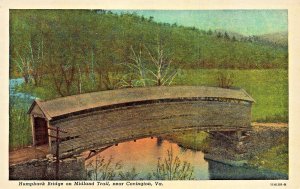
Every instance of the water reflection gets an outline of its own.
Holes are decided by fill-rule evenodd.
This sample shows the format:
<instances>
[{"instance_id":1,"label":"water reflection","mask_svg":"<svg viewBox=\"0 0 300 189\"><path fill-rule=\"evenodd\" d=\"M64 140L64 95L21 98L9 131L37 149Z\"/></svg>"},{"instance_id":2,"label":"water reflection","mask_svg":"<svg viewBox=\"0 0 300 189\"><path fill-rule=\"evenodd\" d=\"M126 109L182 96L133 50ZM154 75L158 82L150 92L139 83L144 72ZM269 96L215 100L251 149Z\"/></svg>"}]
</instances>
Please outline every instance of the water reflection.
<instances>
[{"instance_id":1,"label":"water reflection","mask_svg":"<svg viewBox=\"0 0 300 189\"><path fill-rule=\"evenodd\" d=\"M13 101L18 101L18 103L22 102L27 105L30 105L36 98L37 97L33 96L30 94L19 92L16 91L17 86L18 86L24 83L24 79L22 78L19 78L15 79L10 79L9 82L9 92L10 100Z\"/></svg>"},{"instance_id":2,"label":"water reflection","mask_svg":"<svg viewBox=\"0 0 300 189\"><path fill-rule=\"evenodd\" d=\"M173 154L179 156L180 160L189 162L194 168L194 178L198 180L205 180L209 179L208 166L208 162L204 158L204 154L198 150L198 152L181 148L176 143L172 143L168 141L164 140L160 138L146 138L144 139L140 139L135 142L133 141L122 143L117 146L113 146L102 152L98 156L105 157L113 157L114 162L121 162L123 166L122 170L130 170L134 167L139 174L138 178L147 178L147 175L155 171L157 166L158 158L162 159L166 157L168 149L169 151L172 147ZM87 163L90 161L95 161L97 156L93 156Z\"/></svg>"},{"instance_id":3,"label":"water reflection","mask_svg":"<svg viewBox=\"0 0 300 189\"><path fill-rule=\"evenodd\" d=\"M116 146L113 146L88 160L86 164L90 163L96 160L96 158L104 157L108 160L111 156L114 162L121 162L123 171L131 171L134 167L139 176L135 179L147 179L150 173L156 172L158 157L162 160L167 157L167 151L172 149L174 156L178 156L180 160L189 162L194 169L193 179L198 180L244 180L251 179L255 180L272 179L288 179L287 175L272 172L265 170L263 171L251 168L237 167L227 165L213 161L205 160L204 157L204 153L200 151L194 151L180 147L176 144L160 138L145 138L139 140L121 143Z\"/></svg>"}]
</instances>

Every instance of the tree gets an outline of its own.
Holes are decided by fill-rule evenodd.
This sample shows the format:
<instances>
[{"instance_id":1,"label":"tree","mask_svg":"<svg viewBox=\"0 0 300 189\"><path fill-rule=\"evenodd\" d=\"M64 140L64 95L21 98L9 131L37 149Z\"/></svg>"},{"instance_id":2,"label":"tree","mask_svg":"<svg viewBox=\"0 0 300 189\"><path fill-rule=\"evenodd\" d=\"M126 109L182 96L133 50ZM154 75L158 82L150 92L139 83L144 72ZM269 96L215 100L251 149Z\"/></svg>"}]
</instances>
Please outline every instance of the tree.
<instances>
[{"instance_id":1,"label":"tree","mask_svg":"<svg viewBox=\"0 0 300 189\"><path fill-rule=\"evenodd\" d=\"M141 86L145 87L147 78L146 73L148 71L146 67L145 63L142 59L142 51L141 46L139 52L140 53L136 53L132 46L131 49L132 54L130 58L131 60L131 62L123 64L128 67L130 72L130 73L126 75L130 77L130 79L131 80L127 81L124 79L122 79L122 81L121 86L125 86L128 87L128 86L132 87ZM134 78L134 80L131 79Z\"/></svg>"},{"instance_id":2,"label":"tree","mask_svg":"<svg viewBox=\"0 0 300 189\"><path fill-rule=\"evenodd\" d=\"M164 54L164 50L162 48L160 44L157 45L156 54L154 55L147 49L149 56L150 56L152 65L154 65L154 67L151 71L151 67L149 70L148 68L150 75L151 73L154 79L151 80L154 81L157 86L166 85L170 85L173 81L175 77L177 74L177 70L171 68L171 63L172 61Z\"/></svg>"},{"instance_id":3,"label":"tree","mask_svg":"<svg viewBox=\"0 0 300 189\"><path fill-rule=\"evenodd\" d=\"M231 39L230 38L227 32L224 33L224 38L227 40Z\"/></svg>"},{"instance_id":4,"label":"tree","mask_svg":"<svg viewBox=\"0 0 300 189\"><path fill-rule=\"evenodd\" d=\"M159 86L166 85L170 85L173 81L177 74L177 69L171 67L172 61L165 55L161 45L157 45L156 49L152 52L145 46L143 46L149 57L143 57L142 45L140 46L139 53L136 53L134 49L131 47L132 54L131 57L131 61L124 64L125 66L129 68L129 73L125 75L128 78L123 78L120 83L120 87L132 87L145 86L149 85L150 86L154 85Z\"/></svg>"},{"instance_id":5,"label":"tree","mask_svg":"<svg viewBox=\"0 0 300 189\"><path fill-rule=\"evenodd\" d=\"M233 73L229 73L225 71L220 71L217 76L217 81L218 87L225 88L231 88L233 85L234 77Z\"/></svg>"},{"instance_id":6,"label":"tree","mask_svg":"<svg viewBox=\"0 0 300 189\"><path fill-rule=\"evenodd\" d=\"M153 22L154 17L152 16L150 16L148 21L151 22Z\"/></svg>"},{"instance_id":7,"label":"tree","mask_svg":"<svg viewBox=\"0 0 300 189\"><path fill-rule=\"evenodd\" d=\"M213 33L211 29L209 29L207 33L208 35L212 35Z\"/></svg>"},{"instance_id":8,"label":"tree","mask_svg":"<svg viewBox=\"0 0 300 189\"><path fill-rule=\"evenodd\" d=\"M44 59L44 40L42 34L39 32L38 34L32 35L30 40L28 43L28 49L30 58L31 66L31 73L33 81L35 86L39 86L42 78L43 66L45 60Z\"/></svg>"},{"instance_id":9,"label":"tree","mask_svg":"<svg viewBox=\"0 0 300 189\"><path fill-rule=\"evenodd\" d=\"M22 58L22 57L18 52L17 50L16 54L19 56L17 58L13 58L13 60L17 66L17 67L19 70L19 72L22 76L24 78L25 84L29 83L29 81L31 77L30 71L31 69L30 62L27 57Z\"/></svg>"},{"instance_id":10,"label":"tree","mask_svg":"<svg viewBox=\"0 0 300 189\"><path fill-rule=\"evenodd\" d=\"M232 38L232 41L235 41L233 42L237 41L236 37L234 35Z\"/></svg>"},{"instance_id":11,"label":"tree","mask_svg":"<svg viewBox=\"0 0 300 189\"><path fill-rule=\"evenodd\" d=\"M217 34L217 38L221 38L222 36L221 32L218 32Z\"/></svg>"}]
</instances>

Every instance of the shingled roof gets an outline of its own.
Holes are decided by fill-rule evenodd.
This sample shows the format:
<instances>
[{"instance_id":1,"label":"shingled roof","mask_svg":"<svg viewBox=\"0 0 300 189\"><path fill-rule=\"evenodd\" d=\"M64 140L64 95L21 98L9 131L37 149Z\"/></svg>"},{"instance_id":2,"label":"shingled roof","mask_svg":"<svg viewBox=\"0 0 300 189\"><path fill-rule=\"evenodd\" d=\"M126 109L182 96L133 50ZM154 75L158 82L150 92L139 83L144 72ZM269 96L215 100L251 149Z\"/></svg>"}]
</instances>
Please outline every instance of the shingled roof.
<instances>
[{"instance_id":1,"label":"shingled roof","mask_svg":"<svg viewBox=\"0 0 300 189\"><path fill-rule=\"evenodd\" d=\"M162 86L158 87L132 88L104 91L89 93L82 94L58 98L52 100L44 101L35 100L27 113L31 113L31 111L35 105L38 105L45 115L49 120L56 117L72 113L95 108L127 103L154 100L172 99L191 98L211 97L218 98L224 98L241 100L245 101L254 102L254 99L242 89L227 89L214 87L194 86L173 86L169 87Z\"/></svg>"}]
</instances>

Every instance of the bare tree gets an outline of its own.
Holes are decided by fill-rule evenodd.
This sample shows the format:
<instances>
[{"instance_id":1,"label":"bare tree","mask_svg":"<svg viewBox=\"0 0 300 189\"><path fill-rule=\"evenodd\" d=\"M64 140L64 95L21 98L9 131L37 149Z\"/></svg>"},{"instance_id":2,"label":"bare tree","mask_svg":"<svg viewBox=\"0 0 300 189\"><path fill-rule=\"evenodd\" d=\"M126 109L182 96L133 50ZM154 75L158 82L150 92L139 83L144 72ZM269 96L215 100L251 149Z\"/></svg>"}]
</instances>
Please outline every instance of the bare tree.
<instances>
[{"instance_id":1,"label":"bare tree","mask_svg":"<svg viewBox=\"0 0 300 189\"><path fill-rule=\"evenodd\" d=\"M29 41L28 46L29 53L28 53L30 58L29 59L31 63L31 69L30 69L33 81L34 81L34 85L37 86L40 84L42 76L42 69L41 71L42 64L44 60L44 43L42 38L41 37L41 41L36 42L36 46L34 48L33 45L33 41Z\"/></svg>"},{"instance_id":2,"label":"bare tree","mask_svg":"<svg viewBox=\"0 0 300 189\"><path fill-rule=\"evenodd\" d=\"M217 81L218 87L225 88L231 88L233 85L234 79L234 75L233 73L229 73L225 71L220 71L217 76Z\"/></svg>"},{"instance_id":3,"label":"bare tree","mask_svg":"<svg viewBox=\"0 0 300 189\"><path fill-rule=\"evenodd\" d=\"M166 85L170 85L173 81L175 77L177 74L177 70L171 68L171 63L172 61L166 56L165 55L163 50L160 44L157 47L156 52L156 56L154 55L146 48L151 59L151 62L154 67L153 69L147 69L152 76L153 77L152 81L154 81L157 86Z\"/></svg>"},{"instance_id":4,"label":"bare tree","mask_svg":"<svg viewBox=\"0 0 300 189\"><path fill-rule=\"evenodd\" d=\"M147 81L146 75L147 69L145 65L145 62L143 62L142 57L142 50L140 47L139 53L136 53L131 45L130 49L132 53L132 54L130 57L131 62L125 63L124 65L128 67L131 73L130 73L126 75L127 79L129 76L130 80L128 82L128 80L123 78L121 81L121 86L129 87L144 86L142 87L146 86L146 79Z\"/></svg>"},{"instance_id":5,"label":"bare tree","mask_svg":"<svg viewBox=\"0 0 300 189\"><path fill-rule=\"evenodd\" d=\"M120 87L135 87L153 85L161 86L166 85L171 85L178 72L177 73L177 69L172 68L171 64L172 62L164 53L164 51L159 44L154 54L145 46L144 47L146 50L149 59L148 63L146 58L143 58L142 50L141 46L138 53L131 47L132 54L130 58L131 62L123 64L128 67L130 71L120 82Z\"/></svg>"},{"instance_id":6,"label":"bare tree","mask_svg":"<svg viewBox=\"0 0 300 189\"><path fill-rule=\"evenodd\" d=\"M23 77L26 84L30 82L29 81L31 77L30 70L31 70L30 61L29 62L28 58L20 56L20 55L17 51L16 53L18 57L17 59L14 59L14 61L16 64L19 70L22 75L22 77Z\"/></svg>"}]
</instances>

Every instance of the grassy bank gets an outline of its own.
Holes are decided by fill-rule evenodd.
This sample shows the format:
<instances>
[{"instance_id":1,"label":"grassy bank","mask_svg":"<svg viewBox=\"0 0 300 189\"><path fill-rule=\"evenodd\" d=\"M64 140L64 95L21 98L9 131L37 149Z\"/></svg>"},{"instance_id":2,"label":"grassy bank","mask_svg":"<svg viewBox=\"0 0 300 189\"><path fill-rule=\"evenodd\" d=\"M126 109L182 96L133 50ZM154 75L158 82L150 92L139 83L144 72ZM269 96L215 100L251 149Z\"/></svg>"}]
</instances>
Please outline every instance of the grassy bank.
<instances>
[{"instance_id":1,"label":"grassy bank","mask_svg":"<svg viewBox=\"0 0 300 189\"><path fill-rule=\"evenodd\" d=\"M208 150L209 146L209 140L208 136L209 134L204 132L188 131L190 132L182 133L178 133L170 135L167 135L163 136L163 138L177 143L182 147L195 150L206 152Z\"/></svg>"},{"instance_id":2,"label":"grassy bank","mask_svg":"<svg viewBox=\"0 0 300 189\"><path fill-rule=\"evenodd\" d=\"M9 111L9 122L10 126L9 127L9 146L10 150L27 146L31 143L32 139L30 122L29 117L27 113L29 107L27 104L20 100L15 98L10 98Z\"/></svg>"},{"instance_id":3,"label":"grassy bank","mask_svg":"<svg viewBox=\"0 0 300 189\"><path fill-rule=\"evenodd\" d=\"M288 122L288 75L287 70L277 69L271 69L269 70L226 70L228 73L233 75L233 87L237 87L245 89L255 100L257 102L253 105L252 114L252 120L259 122ZM176 85L196 85L217 86L217 80L218 74L221 70L204 70L182 70L181 72L175 80Z\"/></svg>"},{"instance_id":4,"label":"grassy bank","mask_svg":"<svg viewBox=\"0 0 300 189\"><path fill-rule=\"evenodd\" d=\"M244 145L245 151L242 159L248 161L248 165L259 169L268 170L289 175L288 174L288 135L287 128L282 129L278 128L266 128L260 129L254 128L254 129L249 140L245 141ZM164 138L172 141L183 147L195 150L200 150L206 153L210 154L218 159L222 159L226 160L234 157L237 153L234 148L236 148L229 143L227 143L222 140L216 140L213 138L209 138L207 133L190 131L185 133L178 133L170 135L164 136Z\"/></svg>"},{"instance_id":5,"label":"grassy bank","mask_svg":"<svg viewBox=\"0 0 300 189\"><path fill-rule=\"evenodd\" d=\"M288 174L288 137L286 134L285 136L281 136L277 138L273 145L268 149L261 152L252 157L249 161L250 165L255 167L267 169L277 172L281 173Z\"/></svg>"},{"instance_id":6,"label":"grassy bank","mask_svg":"<svg viewBox=\"0 0 300 189\"><path fill-rule=\"evenodd\" d=\"M259 154L254 158L249 161L250 165L252 165L259 168L263 168L271 170L282 173L288 174L288 148L287 144L280 144L282 145L272 147L272 148L267 151L264 152Z\"/></svg>"}]
</instances>

